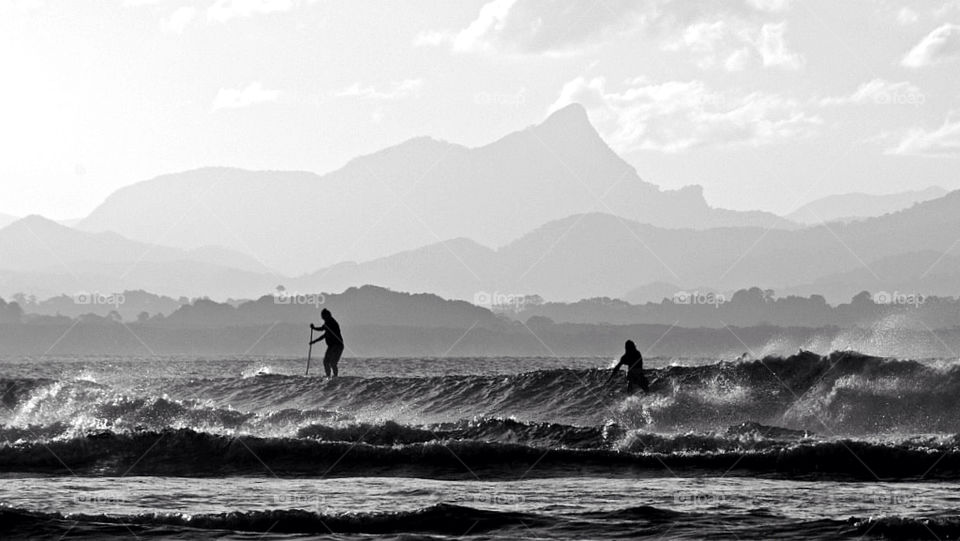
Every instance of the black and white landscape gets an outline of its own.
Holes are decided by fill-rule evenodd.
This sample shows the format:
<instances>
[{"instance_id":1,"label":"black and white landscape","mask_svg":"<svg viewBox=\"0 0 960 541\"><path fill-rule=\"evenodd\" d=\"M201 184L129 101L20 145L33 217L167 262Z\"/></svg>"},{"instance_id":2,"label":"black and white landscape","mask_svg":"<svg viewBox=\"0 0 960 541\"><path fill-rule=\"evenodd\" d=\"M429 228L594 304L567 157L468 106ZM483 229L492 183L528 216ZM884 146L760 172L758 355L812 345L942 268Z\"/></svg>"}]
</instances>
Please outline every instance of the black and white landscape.
<instances>
[{"instance_id":1,"label":"black and white landscape","mask_svg":"<svg viewBox=\"0 0 960 541\"><path fill-rule=\"evenodd\" d=\"M880 0L696 0L493 0L404 2L300 0L125 0L114 3L12 0L0 7L0 193L0 538L621 539L724 539L811 538L950 539L960 535L954 493L960 471L960 82L960 3Z\"/></svg>"}]
</instances>

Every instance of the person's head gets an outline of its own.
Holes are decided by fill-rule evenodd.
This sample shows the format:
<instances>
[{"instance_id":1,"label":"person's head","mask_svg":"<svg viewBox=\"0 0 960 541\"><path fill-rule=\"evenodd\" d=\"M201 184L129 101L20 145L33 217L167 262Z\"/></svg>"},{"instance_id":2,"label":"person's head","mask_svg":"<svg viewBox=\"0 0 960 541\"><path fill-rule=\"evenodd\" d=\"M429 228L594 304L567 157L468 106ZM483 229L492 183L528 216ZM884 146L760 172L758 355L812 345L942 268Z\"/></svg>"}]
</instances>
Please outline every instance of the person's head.
<instances>
[{"instance_id":1,"label":"person's head","mask_svg":"<svg viewBox=\"0 0 960 541\"><path fill-rule=\"evenodd\" d=\"M637 351L637 349L635 343L631 340L627 340L625 343L625 347L626 351L630 352Z\"/></svg>"},{"instance_id":2,"label":"person's head","mask_svg":"<svg viewBox=\"0 0 960 541\"><path fill-rule=\"evenodd\" d=\"M321 310L321 318L326 321L327 320L331 317L331 312L327 309L325 308Z\"/></svg>"}]
</instances>

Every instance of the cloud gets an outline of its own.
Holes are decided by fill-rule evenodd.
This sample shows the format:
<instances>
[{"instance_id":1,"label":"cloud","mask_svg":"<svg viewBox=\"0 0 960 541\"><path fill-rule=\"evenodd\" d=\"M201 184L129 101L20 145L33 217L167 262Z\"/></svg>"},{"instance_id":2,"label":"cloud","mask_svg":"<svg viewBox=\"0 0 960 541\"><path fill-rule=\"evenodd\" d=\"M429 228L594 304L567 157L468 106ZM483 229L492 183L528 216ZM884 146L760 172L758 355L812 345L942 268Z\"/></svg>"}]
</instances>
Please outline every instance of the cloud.
<instances>
[{"instance_id":1,"label":"cloud","mask_svg":"<svg viewBox=\"0 0 960 541\"><path fill-rule=\"evenodd\" d=\"M960 109L950 112L942 126L935 130L931 131L920 128L909 130L895 147L887 149L886 154L931 157L960 157Z\"/></svg>"},{"instance_id":2,"label":"cloud","mask_svg":"<svg viewBox=\"0 0 960 541\"><path fill-rule=\"evenodd\" d=\"M780 12L785 11L790 8L793 0L747 0L747 4L757 10L771 12Z\"/></svg>"},{"instance_id":3,"label":"cloud","mask_svg":"<svg viewBox=\"0 0 960 541\"><path fill-rule=\"evenodd\" d=\"M925 100L925 96L920 88L906 81L892 82L879 78L877 78L860 85L853 93L843 96L822 98L819 103L823 106L853 104L862 105L867 104L886 105L890 104L899 105L921 105Z\"/></svg>"},{"instance_id":4,"label":"cloud","mask_svg":"<svg viewBox=\"0 0 960 541\"><path fill-rule=\"evenodd\" d=\"M791 69L797 69L803 65L803 59L800 55L788 50L784 39L785 27L786 23L778 23L776 24L764 24L761 28L759 37L756 43L757 49L762 59L763 65Z\"/></svg>"},{"instance_id":5,"label":"cloud","mask_svg":"<svg viewBox=\"0 0 960 541\"><path fill-rule=\"evenodd\" d=\"M751 65L787 69L798 69L803 66L804 60L802 56L789 50L784 39L785 23L756 25L742 20L723 19L712 22L697 22L686 27L678 40L665 44L664 50L689 50L696 58L695 62L701 69L721 67L729 71L740 71Z\"/></svg>"},{"instance_id":6,"label":"cloud","mask_svg":"<svg viewBox=\"0 0 960 541\"><path fill-rule=\"evenodd\" d=\"M357 82L333 94L337 97L345 97L363 99L388 101L386 100L395 100L412 96L418 95L423 85L422 79L406 79L402 81L393 83L388 90L378 90L374 85L364 86Z\"/></svg>"},{"instance_id":7,"label":"cloud","mask_svg":"<svg viewBox=\"0 0 960 541\"><path fill-rule=\"evenodd\" d=\"M677 152L699 147L740 146L758 147L809 135L822 120L805 112L797 101L776 95L758 92L745 95L717 92L710 89L701 81L671 81L655 84L637 78L619 91L609 91L603 78L586 79L581 77L566 83L551 110L575 102L582 103L613 146L620 151L642 150Z\"/></svg>"},{"instance_id":8,"label":"cloud","mask_svg":"<svg viewBox=\"0 0 960 541\"><path fill-rule=\"evenodd\" d=\"M260 82L254 82L242 89L235 89L221 88L215 98L213 104L213 110L246 108L255 105L264 103L275 102L279 99L281 93L277 90L269 90L264 88Z\"/></svg>"},{"instance_id":9,"label":"cloud","mask_svg":"<svg viewBox=\"0 0 960 541\"><path fill-rule=\"evenodd\" d=\"M454 53L561 54L575 53L602 44L605 40L634 31L644 31L659 38L665 36L672 38L683 28L704 20L738 21L788 9L792 2L788 0L744 0L737 2L716 2L712 0L594 0L489 0L480 9L476 18L460 30L433 30L420 33L413 42L419 46L448 46ZM796 57L776 57L776 42L768 45L768 56L783 63L794 62ZM776 40L777 24L767 30L773 32L768 38ZM753 36L754 42L761 37Z\"/></svg>"},{"instance_id":10,"label":"cloud","mask_svg":"<svg viewBox=\"0 0 960 541\"><path fill-rule=\"evenodd\" d=\"M898 22L902 25L908 25L916 23L919 19L919 14L914 10L909 7L905 6L901 7L896 16Z\"/></svg>"},{"instance_id":11,"label":"cloud","mask_svg":"<svg viewBox=\"0 0 960 541\"><path fill-rule=\"evenodd\" d=\"M197 11L193 6L184 6L177 9L168 17L161 21L161 29L168 32L175 33L182 33L185 29L196 17Z\"/></svg>"},{"instance_id":12,"label":"cloud","mask_svg":"<svg viewBox=\"0 0 960 541\"><path fill-rule=\"evenodd\" d=\"M247 18L257 15L290 11L303 2L299 0L218 0L207 9L207 17L209 21L224 22L239 18Z\"/></svg>"},{"instance_id":13,"label":"cloud","mask_svg":"<svg viewBox=\"0 0 960 541\"><path fill-rule=\"evenodd\" d=\"M492 0L481 7L477 17L466 27L458 31L434 31L422 33L415 40L416 45L449 45L454 52L481 52L498 51L525 54L567 52L572 48L589 44L592 39L613 31L630 27L644 10L649 10L645 3L631 0L603 0L595 2L585 2L578 0Z\"/></svg>"},{"instance_id":14,"label":"cloud","mask_svg":"<svg viewBox=\"0 0 960 541\"><path fill-rule=\"evenodd\" d=\"M954 24L944 24L931 32L903 57L901 63L904 67L918 68L960 58L960 25Z\"/></svg>"}]
</instances>

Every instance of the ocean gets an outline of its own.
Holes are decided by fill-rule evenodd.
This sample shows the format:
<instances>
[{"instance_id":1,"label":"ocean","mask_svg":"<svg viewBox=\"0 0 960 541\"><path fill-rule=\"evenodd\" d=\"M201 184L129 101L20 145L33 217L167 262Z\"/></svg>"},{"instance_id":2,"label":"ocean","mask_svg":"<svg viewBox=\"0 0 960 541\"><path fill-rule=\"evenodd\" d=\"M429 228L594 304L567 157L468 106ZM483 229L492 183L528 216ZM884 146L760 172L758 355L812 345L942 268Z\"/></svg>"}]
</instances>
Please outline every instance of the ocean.
<instances>
[{"instance_id":1,"label":"ocean","mask_svg":"<svg viewBox=\"0 0 960 541\"><path fill-rule=\"evenodd\" d=\"M960 537L960 366L956 359L892 360L839 351L823 356L804 351L794 356L744 360L647 358L652 393L627 395L623 376L607 384L612 358L343 359L338 380L324 379L318 361L304 377L305 360L276 358L94 357L13 358L0 360L0 538L299 539L725 539L814 538L955 539Z\"/></svg>"}]
</instances>

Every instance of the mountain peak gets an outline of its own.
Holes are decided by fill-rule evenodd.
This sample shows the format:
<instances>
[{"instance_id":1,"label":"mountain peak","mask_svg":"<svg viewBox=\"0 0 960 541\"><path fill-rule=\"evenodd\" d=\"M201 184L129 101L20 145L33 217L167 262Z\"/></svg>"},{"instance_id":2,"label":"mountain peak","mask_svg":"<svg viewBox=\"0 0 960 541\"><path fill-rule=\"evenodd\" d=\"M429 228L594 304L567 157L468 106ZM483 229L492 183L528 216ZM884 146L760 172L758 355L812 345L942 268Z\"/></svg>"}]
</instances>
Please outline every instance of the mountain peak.
<instances>
[{"instance_id":1,"label":"mountain peak","mask_svg":"<svg viewBox=\"0 0 960 541\"><path fill-rule=\"evenodd\" d=\"M69 229L64 226L52 220L40 215L33 214L22 218L11 223L8 227L13 228L27 228L32 230Z\"/></svg>"},{"instance_id":2,"label":"mountain peak","mask_svg":"<svg viewBox=\"0 0 960 541\"><path fill-rule=\"evenodd\" d=\"M597 133L591 122L585 108L582 104L574 102L552 112L537 128L544 130L574 133L586 130L594 134Z\"/></svg>"}]
</instances>

